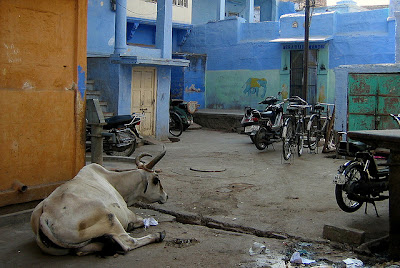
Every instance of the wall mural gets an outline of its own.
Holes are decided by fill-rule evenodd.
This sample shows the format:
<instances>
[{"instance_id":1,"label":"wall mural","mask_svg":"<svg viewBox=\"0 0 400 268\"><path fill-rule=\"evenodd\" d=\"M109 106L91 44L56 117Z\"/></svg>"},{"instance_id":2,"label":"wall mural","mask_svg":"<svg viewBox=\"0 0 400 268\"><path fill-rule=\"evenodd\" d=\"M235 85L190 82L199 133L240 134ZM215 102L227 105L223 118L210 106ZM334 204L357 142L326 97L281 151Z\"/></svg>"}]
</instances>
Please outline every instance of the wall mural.
<instances>
[{"instance_id":1,"label":"wall mural","mask_svg":"<svg viewBox=\"0 0 400 268\"><path fill-rule=\"evenodd\" d=\"M267 90L267 79L263 78L249 78L242 87L243 89L244 87L243 94L244 94L248 96L253 95L257 96L258 97L264 98L266 94ZM262 89L262 93L259 97L260 89Z\"/></svg>"}]
</instances>

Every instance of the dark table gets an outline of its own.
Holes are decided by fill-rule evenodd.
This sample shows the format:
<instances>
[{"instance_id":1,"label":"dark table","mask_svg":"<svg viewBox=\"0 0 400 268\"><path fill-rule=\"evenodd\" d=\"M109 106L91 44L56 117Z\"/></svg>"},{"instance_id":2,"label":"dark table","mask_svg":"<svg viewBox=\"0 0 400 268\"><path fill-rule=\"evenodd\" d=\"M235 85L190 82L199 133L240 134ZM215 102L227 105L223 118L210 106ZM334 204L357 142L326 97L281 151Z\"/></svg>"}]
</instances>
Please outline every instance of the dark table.
<instances>
[{"instance_id":1,"label":"dark table","mask_svg":"<svg viewBox=\"0 0 400 268\"><path fill-rule=\"evenodd\" d=\"M389 247L389 253L392 259L396 260L400 259L400 129L393 129L389 130L374 130L356 131L348 132L348 137L355 140L358 140L372 146L390 149L389 168L389 238L390 242Z\"/></svg>"}]
</instances>

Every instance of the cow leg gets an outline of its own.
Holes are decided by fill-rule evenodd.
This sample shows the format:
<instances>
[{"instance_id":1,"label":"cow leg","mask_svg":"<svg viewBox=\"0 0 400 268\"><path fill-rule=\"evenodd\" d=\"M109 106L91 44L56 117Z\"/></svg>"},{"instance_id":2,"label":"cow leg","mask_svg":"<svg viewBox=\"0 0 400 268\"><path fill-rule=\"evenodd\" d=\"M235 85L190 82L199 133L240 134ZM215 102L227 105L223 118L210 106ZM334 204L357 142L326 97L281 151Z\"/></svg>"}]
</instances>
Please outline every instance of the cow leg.
<instances>
[{"instance_id":1,"label":"cow leg","mask_svg":"<svg viewBox=\"0 0 400 268\"><path fill-rule=\"evenodd\" d=\"M98 252L102 251L104 247L104 243L99 242L95 242L87 245L76 250L76 255L81 256L82 256L96 252Z\"/></svg>"},{"instance_id":2,"label":"cow leg","mask_svg":"<svg viewBox=\"0 0 400 268\"><path fill-rule=\"evenodd\" d=\"M137 228L143 227L144 225L143 219L142 217L135 214L135 213L128 209L127 213L129 218L129 222L126 231L131 231Z\"/></svg>"},{"instance_id":3,"label":"cow leg","mask_svg":"<svg viewBox=\"0 0 400 268\"><path fill-rule=\"evenodd\" d=\"M134 238L130 236L126 233L113 236L113 238L122 248L125 252L153 243L158 242L162 242L165 237L165 231L162 232L154 234L152 234L139 238Z\"/></svg>"}]
</instances>

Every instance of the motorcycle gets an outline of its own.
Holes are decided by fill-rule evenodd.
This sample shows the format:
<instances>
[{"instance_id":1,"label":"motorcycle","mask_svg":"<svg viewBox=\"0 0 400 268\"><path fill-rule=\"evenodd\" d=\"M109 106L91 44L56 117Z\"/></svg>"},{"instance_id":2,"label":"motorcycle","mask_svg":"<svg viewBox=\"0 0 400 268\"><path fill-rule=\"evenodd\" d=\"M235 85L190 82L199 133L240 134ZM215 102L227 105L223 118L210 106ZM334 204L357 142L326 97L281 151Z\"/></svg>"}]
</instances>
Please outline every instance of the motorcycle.
<instances>
[{"instance_id":1,"label":"motorcycle","mask_svg":"<svg viewBox=\"0 0 400 268\"><path fill-rule=\"evenodd\" d=\"M244 134L248 135L253 143L256 143L255 137L259 130L262 123L267 123L265 119L273 117L273 113L275 115L277 107L279 111L279 109L282 108L282 115L283 113L283 103L278 107L276 105L278 101L277 97L270 96L257 104L266 104L267 106L264 111L259 110L249 107L245 107L244 115L241 121L241 126L244 127ZM267 148L260 145L255 146L260 146L261 150ZM280 95L280 93L277 94Z\"/></svg>"},{"instance_id":2,"label":"motorcycle","mask_svg":"<svg viewBox=\"0 0 400 268\"><path fill-rule=\"evenodd\" d=\"M174 136L180 136L182 132L186 130L189 126L193 124L193 115L196 111L198 106L196 101L191 101L187 102L181 99L171 99L170 106L170 133Z\"/></svg>"},{"instance_id":3,"label":"motorcycle","mask_svg":"<svg viewBox=\"0 0 400 268\"><path fill-rule=\"evenodd\" d=\"M134 114L130 115L121 115L115 116L105 119L105 124L102 128L107 131L102 132L103 140L103 150L107 155L120 156L128 156L132 155L136 148L137 138L142 138L137 131L136 126L140 125L141 121L141 116ZM89 151L91 147L90 131L90 127L86 127L86 150Z\"/></svg>"},{"instance_id":4,"label":"motorcycle","mask_svg":"<svg viewBox=\"0 0 400 268\"><path fill-rule=\"evenodd\" d=\"M378 216L375 204L375 201L380 201L388 199L389 195L382 194L388 190L389 176L389 168L386 166L384 168L379 168L377 161L383 161L387 160L388 156L387 154L374 153L371 147L361 143L358 143L351 147L354 150L355 158L340 166L337 174L333 182L336 184L335 189L335 195L338 206L344 211L349 213L357 211L362 206L364 202L373 204L377 215ZM385 166L388 163L381 163ZM365 213L367 208L365 207Z\"/></svg>"},{"instance_id":5,"label":"motorcycle","mask_svg":"<svg viewBox=\"0 0 400 268\"><path fill-rule=\"evenodd\" d=\"M338 206L344 211L349 213L357 211L365 202L373 204L377 216L379 216L374 202L388 199L389 195L383 194L388 191L389 181L389 169L387 161L389 153L384 151L380 152L373 149L377 149L360 142L356 141L351 142L341 142L342 148L339 152L340 155L355 155L354 159L347 162L339 167L338 173L333 180L335 187L335 195ZM391 115L396 121L400 125L399 115ZM365 214L367 209L366 205Z\"/></svg>"}]
</instances>

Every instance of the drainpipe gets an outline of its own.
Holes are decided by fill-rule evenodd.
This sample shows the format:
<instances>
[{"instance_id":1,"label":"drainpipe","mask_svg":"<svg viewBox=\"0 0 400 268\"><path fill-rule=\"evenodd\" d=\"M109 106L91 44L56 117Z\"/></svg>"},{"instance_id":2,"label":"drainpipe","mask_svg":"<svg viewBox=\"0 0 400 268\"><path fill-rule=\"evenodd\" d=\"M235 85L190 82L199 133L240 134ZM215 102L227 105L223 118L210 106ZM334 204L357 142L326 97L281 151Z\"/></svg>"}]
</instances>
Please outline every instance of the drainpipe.
<instances>
[{"instance_id":1,"label":"drainpipe","mask_svg":"<svg viewBox=\"0 0 400 268\"><path fill-rule=\"evenodd\" d=\"M218 20L225 20L225 0L219 0L218 10L217 19Z\"/></svg>"},{"instance_id":2,"label":"drainpipe","mask_svg":"<svg viewBox=\"0 0 400 268\"><path fill-rule=\"evenodd\" d=\"M172 59L172 0L157 0L157 11L156 34L156 48L161 49L161 58Z\"/></svg>"},{"instance_id":3,"label":"drainpipe","mask_svg":"<svg viewBox=\"0 0 400 268\"><path fill-rule=\"evenodd\" d=\"M248 22L249 23L253 23L254 21L254 0L246 0L246 19Z\"/></svg>"},{"instance_id":4,"label":"drainpipe","mask_svg":"<svg viewBox=\"0 0 400 268\"><path fill-rule=\"evenodd\" d=\"M126 11L127 4L127 0L117 0L116 6L115 23L115 41L114 54L123 54L125 53L127 48L126 41L126 29L127 25L126 16L127 12Z\"/></svg>"},{"instance_id":5,"label":"drainpipe","mask_svg":"<svg viewBox=\"0 0 400 268\"><path fill-rule=\"evenodd\" d=\"M388 21L396 20L395 21L395 59L396 63L400 63L400 39L399 41L400 35L400 0L390 0L389 9L389 14Z\"/></svg>"},{"instance_id":6,"label":"drainpipe","mask_svg":"<svg viewBox=\"0 0 400 268\"><path fill-rule=\"evenodd\" d=\"M396 20L395 41L396 40L395 48L396 52L395 53L396 63L400 64L400 11L399 11L394 12L394 13Z\"/></svg>"}]
</instances>

